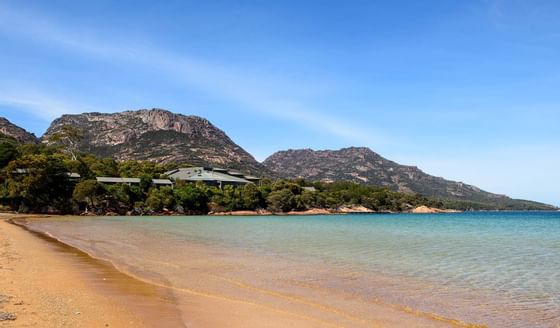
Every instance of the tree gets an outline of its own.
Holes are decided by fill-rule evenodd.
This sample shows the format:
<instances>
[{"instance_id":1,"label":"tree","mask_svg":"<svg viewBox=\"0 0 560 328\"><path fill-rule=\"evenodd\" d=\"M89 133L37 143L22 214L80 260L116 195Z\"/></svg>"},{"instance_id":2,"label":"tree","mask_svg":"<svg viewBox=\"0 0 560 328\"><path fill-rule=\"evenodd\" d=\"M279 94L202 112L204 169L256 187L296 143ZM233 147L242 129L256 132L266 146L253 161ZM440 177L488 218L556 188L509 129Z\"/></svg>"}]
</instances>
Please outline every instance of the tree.
<instances>
[{"instance_id":1,"label":"tree","mask_svg":"<svg viewBox=\"0 0 560 328\"><path fill-rule=\"evenodd\" d=\"M8 139L1 139L0 142L0 169L5 167L8 163L16 158L18 154L17 145L15 141Z\"/></svg>"},{"instance_id":2,"label":"tree","mask_svg":"<svg viewBox=\"0 0 560 328\"><path fill-rule=\"evenodd\" d=\"M35 211L39 212L48 211L60 211L65 212L71 210L71 200L73 185L68 179L67 171L60 158L55 157L43 154L26 155L10 162L6 167L6 188L7 196L13 200L12 204L24 211Z\"/></svg>"},{"instance_id":3,"label":"tree","mask_svg":"<svg viewBox=\"0 0 560 328\"><path fill-rule=\"evenodd\" d=\"M213 202L222 207L226 211L232 211L237 210L242 208L241 203L241 198L239 188L232 185L227 185L222 188L222 190L214 194L214 197L212 197Z\"/></svg>"},{"instance_id":4,"label":"tree","mask_svg":"<svg viewBox=\"0 0 560 328\"><path fill-rule=\"evenodd\" d=\"M97 159L94 158L94 160L90 162L89 168L94 176L105 176L114 177L119 176L118 169L118 164L115 160L111 158Z\"/></svg>"},{"instance_id":5,"label":"tree","mask_svg":"<svg viewBox=\"0 0 560 328\"><path fill-rule=\"evenodd\" d=\"M284 189L280 190L272 191L267 198L268 207L271 211L276 212L287 212L291 210L295 207L295 202L294 195L290 189Z\"/></svg>"},{"instance_id":6,"label":"tree","mask_svg":"<svg viewBox=\"0 0 560 328\"><path fill-rule=\"evenodd\" d=\"M166 171L164 166L153 162L145 161L126 161L120 163L118 170L119 176L124 177L138 177L142 175L150 176L150 178L157 178Z\"/></svg>"},{"instance_id":7,"label":"tree","mask_svg":"<svg viewBox=\"0 0 560 328\"><path fill-rule=\"evenodd\" d=\"M272 191L276 191L286 189L290 190L292 194L296 195L301 194L302 190L301 186L295 183L288 180L280 180L272 184Z\"/></svg>"},{"instance_id":8,"label":"tree","mask_svg":"<svg viewBox=\"0 0 560 328\"><path fill-rule=\"evenodd\" d=\"M49 139L49 141L57 144L61 144L64 148L66 153L70 156L72 160L77 160L78 148L79 144L83 137L83 132L79 129L73 126L69 125L63 125L60 130L52 135Z\"/></svg>"},{"instance_id":9,"label":"tree","mask_svg":"<svg viewBox=\"0 0 560 328\"><path fill-rule=\"evenodd\" d=\"M97 207L100 203L105 192L105 188L95 180L86 180L77 184L74 189L72 197L75 202L79 203L83 203L87 204L93 208Z\"/></svg>"},{"instance_id":10,"label":"tree","mask_svg":"<svg viewBox=\"0 0 560 328\"><path fill-rule=\"evenodd\" d=\"M174 197L176 204L181 206L189 213L208 213L208 206L209 196L206 188L204 188L205 186L200 187L199 185L185 184L185 185L175 188L173 192Z\"/></svg>"},{"instance_id":11,"label":"tree","mask_svg":"<svg viewBox=\"0 0 560 328\"><path fill-rule=\"evenodd\" d=\"M251 183L252 184L247 184L241 187L241 200L240 205L246 210L254 210L265 207L266 205L265 199L262 196L261 192L257 186Z\"/></svg>"},{"instance_id":12,"label":"tree","mask_svg":"<svg viewBox=\"0 0 560 328\"><path fill-rule=\"evenodd\" d=\"M151 175L144 173L140 175L140 190L142 190L144 192L148 192L149 190L152 186L153 182L153 178Z\"/></svg>"},{"instance_id":13,"label":"tree","mask_svg":"<svg viewBox=\"0 0 560 328\"><path fill-rule=\"evenodd\" d=\"M317 205L315 193L310 191L303 191L300 195L296 195L294 199L295 199L295 208L298 210L304 210L316 207L320 207Z\"/></svg>"},{"instance_id":14,"label":"tree","mask_svg":"<svg viewBox=\"0 0 560 328\"><path fill-rule=\"evenodd\" d=\"M173 194L173 190L169 187L162 187L160 188L152 188L149 192L148 196L145 202L145 204L149 210L156 212L161 211L166 208L171 208L174 202Z\"/></svg>"}]
</instances>

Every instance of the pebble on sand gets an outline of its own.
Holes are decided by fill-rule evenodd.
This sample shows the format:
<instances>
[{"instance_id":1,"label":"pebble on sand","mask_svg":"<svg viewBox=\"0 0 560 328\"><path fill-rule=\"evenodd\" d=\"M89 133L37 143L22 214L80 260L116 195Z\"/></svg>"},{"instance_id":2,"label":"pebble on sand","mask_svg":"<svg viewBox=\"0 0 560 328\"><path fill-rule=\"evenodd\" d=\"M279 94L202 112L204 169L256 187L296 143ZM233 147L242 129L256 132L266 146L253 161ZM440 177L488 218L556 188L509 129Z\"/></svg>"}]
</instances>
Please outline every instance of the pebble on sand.
<instances>
[{"instance_id":1,"label":"pebble on sand","mask_svg":"<svg viewBox=\"0 0 560 328\"><path fill-rule=\"evenodd\" d=\"M0 321L12 321L17 319L17 315L14 313L0 311Z\"/></svg>"}]
</instances>

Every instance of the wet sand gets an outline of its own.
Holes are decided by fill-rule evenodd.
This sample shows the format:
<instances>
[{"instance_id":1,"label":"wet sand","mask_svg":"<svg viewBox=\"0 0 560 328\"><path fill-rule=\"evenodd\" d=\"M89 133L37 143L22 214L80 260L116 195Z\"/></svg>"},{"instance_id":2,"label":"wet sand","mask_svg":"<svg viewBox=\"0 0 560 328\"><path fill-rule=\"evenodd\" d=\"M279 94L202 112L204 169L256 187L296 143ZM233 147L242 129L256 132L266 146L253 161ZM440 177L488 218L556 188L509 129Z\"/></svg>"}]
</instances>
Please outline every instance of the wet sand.
<instances>
[{"instance_id":1,"label":"wet sand","mask_svg":"<svg viewBox=\"0 0 560 328\"><path fill-rule=\"evenodd\" d=\"M0 218L0 318L3 313L12 320L0 320L0 327L179 327L183 325L170 292L136 280L118 271L108 263L93 259L80 251L36 234L7 221L14 216L2 214Z\"/></svg>"}]
</instances>

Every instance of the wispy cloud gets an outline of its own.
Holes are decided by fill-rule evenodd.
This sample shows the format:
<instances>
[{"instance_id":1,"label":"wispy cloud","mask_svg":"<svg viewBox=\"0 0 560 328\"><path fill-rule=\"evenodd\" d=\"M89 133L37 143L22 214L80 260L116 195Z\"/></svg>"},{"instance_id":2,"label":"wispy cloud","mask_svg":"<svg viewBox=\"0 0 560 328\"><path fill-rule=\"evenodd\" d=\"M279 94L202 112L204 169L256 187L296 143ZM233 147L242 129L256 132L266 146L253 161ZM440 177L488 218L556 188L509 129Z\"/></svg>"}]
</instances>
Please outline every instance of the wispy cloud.
<instances>
[{"instance_id":1,"label":"wispy cloud","mask_svg":"<svg viewBox=\"0 0 560 328\"><path fill-rule=\"evenodd\" d=\"M497 28L505 30L517 30L531 28L532 32L536 29L544 28L544 32L548 35L551 33L550 28L550 23L557 24L557 19L558 7L554 1L549 2L526 0L504 1L506 0L485 0L488 17L491 23Z\"/></svg>"},{"instance_id":2,"label":"wispy cloud","mask_svg":"<svg viewBox=\"0 0 560 328\"><path fill-rule=\"evenodd\" d=\"M64 98L60 98L29 87L6 87L0 86L0 106L2 105L17 108L34 116L45 121L49 121L63 114L69 114L81 112L85 112L98 111L95 107L81 105L76 102L72 102Z\"/></svg>"},{"instance_id":3,"label":"wispy cloud","mask_svg":"<svg viewBox=\"0 0 560 328\"><path fill-rule=\"evenodd\" d=\"M332 135L362 144L372 145L381 143L384 138L360 126L359 122L352 122L347 119L331 115L307 105L289 95L279 95L280 86L276 86L264 77L261 81L250 78L233 69L214 64L183 54L178 54L159 48L142 46L136 43L124 43L104 35L98 35L99 31L89 30L77 31L50 21L46 17L31 12L0 5L0 30L15 35L22 36L29 40L99 59L139 66L163 73L188 88L214 95L235 103L244 109L304 125L316 130L327 132ZM58 114L77 111L55 101L50 101L51 107L46 109L46 115ZM38 101L40 97L18 98L14 100L6 99L29 108L49 103Z\"/></svg>"}]
</instances>

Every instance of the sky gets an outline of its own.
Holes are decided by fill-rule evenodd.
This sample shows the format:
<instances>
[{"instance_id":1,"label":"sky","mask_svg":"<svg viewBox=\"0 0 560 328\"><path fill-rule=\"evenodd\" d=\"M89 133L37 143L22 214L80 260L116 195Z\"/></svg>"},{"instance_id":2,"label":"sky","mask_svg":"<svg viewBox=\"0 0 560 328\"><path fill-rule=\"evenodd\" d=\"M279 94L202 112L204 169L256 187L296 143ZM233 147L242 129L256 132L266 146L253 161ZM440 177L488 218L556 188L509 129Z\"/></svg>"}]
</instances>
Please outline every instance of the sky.
<instances>
[{"instance_id":1,"label":"sky","mask_svg":"<svg viewBox=\"0 0 560 328\"><path fill-rule=\"evenodd\" d=\"M52 120L63 114L89 112L113 112L145 108L163 108L180 114L204 116L260 161L276 151L293 148L334 149L351 146L365 146L398 163L417 166L429 174L473 184L492 192L560 205L560 2L554 0L390 1L289 1L178 1L84 1L62 0L28 1L0 0L0 115L40 136Z\"/></svg>"}]
</instances>

